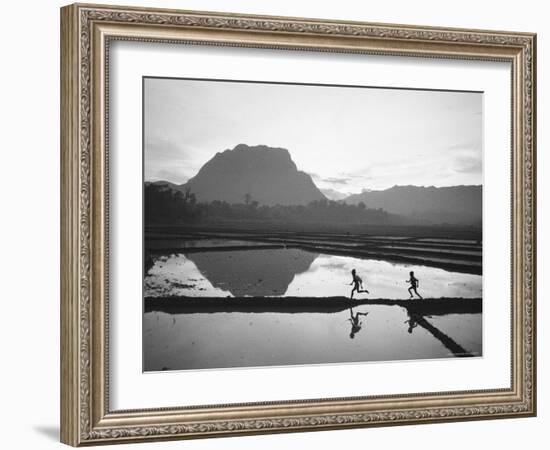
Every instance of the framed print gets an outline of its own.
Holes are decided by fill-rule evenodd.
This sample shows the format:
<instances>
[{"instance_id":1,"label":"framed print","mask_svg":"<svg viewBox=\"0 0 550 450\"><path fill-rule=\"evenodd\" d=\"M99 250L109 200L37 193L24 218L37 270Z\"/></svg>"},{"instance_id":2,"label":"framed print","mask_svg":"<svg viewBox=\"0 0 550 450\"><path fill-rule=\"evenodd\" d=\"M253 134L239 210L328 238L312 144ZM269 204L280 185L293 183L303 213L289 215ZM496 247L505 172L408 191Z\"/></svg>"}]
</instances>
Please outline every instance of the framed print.
<instances>
[{"instance_id":1,"label":"framed print","mask_svg":"<svg viewBox=\"0 0 550 450\"><path fill-rule=\"evenodd\" d=\"M536 140L535 99L536 35L528 33L458 29L77 4L61 8L62 327L61 332L61 440L73 446L129 442L528 416L536 415L535 200Z\"/></svg>"}]
</instances>

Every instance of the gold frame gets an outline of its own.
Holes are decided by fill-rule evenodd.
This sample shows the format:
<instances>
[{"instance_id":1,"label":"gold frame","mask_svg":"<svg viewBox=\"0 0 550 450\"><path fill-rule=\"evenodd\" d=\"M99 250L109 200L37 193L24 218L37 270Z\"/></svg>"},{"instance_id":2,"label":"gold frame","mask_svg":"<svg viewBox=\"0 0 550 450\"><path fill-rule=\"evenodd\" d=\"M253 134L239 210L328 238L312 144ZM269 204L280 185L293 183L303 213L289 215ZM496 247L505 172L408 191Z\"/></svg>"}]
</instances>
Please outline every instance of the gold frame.
<instances>
[{"instance_id":1,"label":"gold frame","mask_svg":"<svg viewBox=\"0 0 550 450\"><path fill-rule=\"evenodd\" d=\"M61 441L74 446L167 439L207 437L465 420L534 416L536 412L536 271L536 209L535 134L536 34L525 33L409 26L234 14L76 4L61 8ZM298 401L150 410L110 411L108 396L108 303L106 294L108 282L107 257L108 198L106 194L108 153L107 68L109 42L115 39L164 42L203 43L214 45L445 58L509 61L512 68L512 186L512 352L511 359L512 383L508 389Z\"/></svg>"}]
</instances>

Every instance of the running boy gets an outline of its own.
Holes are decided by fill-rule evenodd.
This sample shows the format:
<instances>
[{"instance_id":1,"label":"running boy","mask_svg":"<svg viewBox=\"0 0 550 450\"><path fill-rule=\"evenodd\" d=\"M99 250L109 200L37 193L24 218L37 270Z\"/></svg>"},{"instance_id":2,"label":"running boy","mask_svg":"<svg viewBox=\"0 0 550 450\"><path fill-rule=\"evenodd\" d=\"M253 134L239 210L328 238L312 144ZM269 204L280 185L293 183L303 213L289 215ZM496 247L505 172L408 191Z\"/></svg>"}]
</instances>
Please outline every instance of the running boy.
<instances>
[{"instance_id":1,"label":"running boy","mask_svg":"<svg viewBox=\"0 0 550 450\"><path fill-rule=\"evenodd\" d=\"M410 279L405 281L411 285L408 289L410 295L409 299L413 299L413 291L420 299L424 298L417 292L417 288L419 285L419 280L414 276L414 272L412 270L410 273Z\"/></svg>"},{"instance_id":2,"label":"running boy","mask_svg":"<svg viewBox=\"0 0 550 450\"><path fill-rule=\"evenodd\" d=\"M351 285L353 284L354 286L351 292L351 297L349 298L353 299L354 292L361 293L369 293L369 291L365 289L364 291L363 289L362 280L357 274L355 269L353 269L351 273L352 275L352 282L349 284Z\"/></svg>"}]
</instances>

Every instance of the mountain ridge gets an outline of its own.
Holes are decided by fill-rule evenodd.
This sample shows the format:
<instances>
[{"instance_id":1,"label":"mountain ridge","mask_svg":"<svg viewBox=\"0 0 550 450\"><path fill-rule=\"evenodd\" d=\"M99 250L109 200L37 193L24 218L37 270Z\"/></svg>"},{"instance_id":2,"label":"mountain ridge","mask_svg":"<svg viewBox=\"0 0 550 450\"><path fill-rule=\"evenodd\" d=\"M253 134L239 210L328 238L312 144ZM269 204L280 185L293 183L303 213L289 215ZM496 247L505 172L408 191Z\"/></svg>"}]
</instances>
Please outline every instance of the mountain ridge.
<instances>
[{"instance_id":1,"label":"mountain ridge","mask_svg":"<svg viewBox=\"0 0 550 450\"><path fill-rule=\"evenodd\" d=\"M284 148L261 145L250 146L246 144L241 144L217 153L201 167L197 174L185 183L180 184L159 180L150 183L173 190L193 193L196 202L222 201L233 204L246 203L270 206L306 205L316 201L333 201L356 205L363 203L367 208L381 209L390 214L401 217L404 224L443 224L480 225L482 217L482 185L461 185L440 187L430 186L398 185L382 190L364 190L360 194L344 195L336 190L317 187L310 175L298 169L288 150Z\"/></svg>"},{"instance_id":2,"label":"mountain ridge","mask_svg":"<svg viewBox=\"0 0 550 450\"><path fill-rule=\"evenodd\" d=\"M438 187L431 186L396 185L385 190L373 191L364 191L359 194L353 194L342 201L351 204L356 204L363 202L368 208L381 208L390 213L412 218L416 221L431 223L450 223L473 224L480 223L482 218L482 185L462 185Z\"/></svg>"},{"instance_id":3,"label":"mountain ridge","mask_svg":"<svg viewBox=\"0 0 550 450\"><path fill-rule=\"evenodd\" d=\"M158 181L154 183L158 185L164 184L174 189L184 192L188 190L194 194L198 202L225 201L231 203L255 202L270 206L278 204L283 205L305 205L313 201L322 200L326 198L314 183L310 175L298 169L287 149L262 145L252 146L245 144L239 144L233 148L217 153L203 165L196 175L183 184L174 187L174 183Z\"/></svg>"}]
</instances>

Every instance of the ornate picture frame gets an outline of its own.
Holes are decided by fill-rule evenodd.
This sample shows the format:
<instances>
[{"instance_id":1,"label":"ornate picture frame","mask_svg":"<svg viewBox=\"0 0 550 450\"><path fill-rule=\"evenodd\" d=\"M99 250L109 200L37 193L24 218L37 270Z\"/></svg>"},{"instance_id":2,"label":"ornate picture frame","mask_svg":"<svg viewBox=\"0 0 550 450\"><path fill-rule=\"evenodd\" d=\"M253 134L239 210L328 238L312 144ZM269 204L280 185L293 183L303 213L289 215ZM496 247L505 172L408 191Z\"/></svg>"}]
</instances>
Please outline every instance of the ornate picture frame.
<instances>
[{"instance_id":1,"label":"ornate picture frame","mask_svg":"<svg viewBox=\"0 0 550 450\"><path fill-rule=\"evenodd\" d=\"M529 33L442 28L219 13L75 4L61 8L61 441L72 446L254 434L516 417L536 416L536 71L536 35ZM109 398L109 208L109 88L108 69L110 44L116 41L129 41L287 50L481 61L504 61L511 65L511 220L511 384L508 388L325 399L244 402L235 404L130 410L111 410Z\"/></svg>"}]
</instances>

